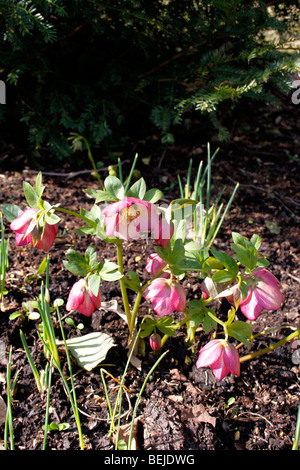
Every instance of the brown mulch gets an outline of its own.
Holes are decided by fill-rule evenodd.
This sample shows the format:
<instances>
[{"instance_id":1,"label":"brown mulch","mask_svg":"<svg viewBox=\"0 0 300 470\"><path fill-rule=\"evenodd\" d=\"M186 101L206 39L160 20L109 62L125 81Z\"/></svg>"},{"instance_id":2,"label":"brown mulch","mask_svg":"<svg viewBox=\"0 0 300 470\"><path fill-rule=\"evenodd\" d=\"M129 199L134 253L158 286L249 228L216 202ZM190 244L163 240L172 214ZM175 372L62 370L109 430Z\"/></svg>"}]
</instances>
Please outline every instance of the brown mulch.
<instances>
[{"instance_id":1,"label":"brown mulch","mask_svg":"<svg viewBox=\"0 0 300 470\"><path fill-rule=\"evenodd\" d=\"M228 376L218 383L210 371L195 368L198 350L209 340L202 330L196 333L194 349L185 344L183 331L167 342L166 347L169 351L148 381L138 408L137 446L143 450L288 450L292 448L299 402L299 363L293 359L293 350L288 344L263 357L242 364L240 377ZM239 191L216 241L216 248L228 251L232 230L249 237L256 232L263 238L262 251L271 263L270 269L279 280L284 294L284 303L278 311L261 315L254 325L254 333L268 327L279 328L271 335L261 337L256 343L256 348L263 348L291 333L289 327L278 329L284 325L299 327L299 216L300 197L299 188L299 130L296 107L286 102L283 111L262 112L258 109L248 114L242 109L243 126L238 126L240 116L232 130L232 140L221 145L213 169L213 195L217 194L226 185L225 198L230 194L237 180L240 184ZM14 238L5 222L10 243L5 311L0 312L0 395L6 400L5 378L9 347L13 348L12 377L20 371L12 403L15 446L18 450L42 449L43 427L45 416L46 396L38 393L20 338L20 327L24 332L39 370L46 366L37 331L39 321L9 320L10 313L22 310L22 303L36 298L40 291L41 278L35 274L44 254L29 247L15 248ZM184 177L191 156L195 163L206 156L206 143L195 125L193 130L179 138L179 143L164 150L154 137L131 147L122 158L130 160L137 150L141 158L150 157L150 165L140 162L138 166L150 187L159 187L167 197L178 197L177 170ZM114 448L108 436L109 426L107 405L98 366L89 373L74 365L74 377L86 447L91 450L109 450ZM89 319L72 312L75 323L84 322L84 330L80 332L64 323L67 338L94 331L103 331L113 336L117 346L110 351L103 366L117 379L121 380L126 361L126 347L127 329L116 313L98 310ZM69 178L63 175L75 169L72 165L64 164L61 169L44 166L45 199L73 210L90 206L91 202L84 193L85 188L97 187L97 181L87 172ZM70 246L83 253L91 241L88 237L73 236L74 220L62 215L61 230L55 246L51 249L50 288L51 299L62 298L66 301L71 286L76 279L62 266L66 251ZM54 371L51 393L50 421L70 423L69 429L48 433L47 449L77 450L79 446L71 407L58 374ZM0 178L0 204L10 202L26 207L21 185L23 181L34 182L37 169L30 168L27 157L21 158L15 168L18 155L3 156ZM142 369L129 368L125 383L129 391L124 399L122 425L129 424L133 406L145 378L155 361L155 357L146 343L146 355L142 358ZM126 269L135 270L143 277L146 256L154 250L151 243L133 241L126 245L124 257ZM121 300L118 283L102 283L102 300ZM99 258L117 260L114 248L96 239ZM200 298L200 280L185 281L189 298ZM118 384L108 375L107 382L112 402L116 396ZM140 315L148 313L150 304L143 300ZM227 305L220 305L220 314L226 314ZM3 423L0 428L0 446L4 427Z\"/></svg>"}]
</instances>

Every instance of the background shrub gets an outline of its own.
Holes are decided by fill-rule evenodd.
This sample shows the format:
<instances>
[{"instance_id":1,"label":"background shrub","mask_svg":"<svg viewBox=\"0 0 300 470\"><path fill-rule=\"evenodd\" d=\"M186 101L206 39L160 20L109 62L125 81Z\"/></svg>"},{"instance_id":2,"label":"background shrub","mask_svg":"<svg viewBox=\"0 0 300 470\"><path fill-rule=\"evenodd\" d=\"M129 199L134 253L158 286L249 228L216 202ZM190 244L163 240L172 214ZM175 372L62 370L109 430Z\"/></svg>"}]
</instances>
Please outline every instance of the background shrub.
<instances>
[{"instance_id":1,"label":"background shrub","mask_svg":"<svg viewBox=\"0 0 300 470\"><path fill-rule=\"evenodd\" d=\"M219 139L228 139L229 132L220 121L219 114L223 106L229 114L241 97L279 105L277 91L288 93L291 85L290 73L297 70L297 55L281 46L288 44L295 31L297 16L296 2L277 2L226 0L195 1L189 0L36 0L32 1L0 0L0 79L5 80L7 100L0 108L2 148L15 141L38 152L44 145L50 148L55 158L65 158L71 155L69 136L72 131L84 135L92 146L123 142L126 138L149 135L149 129L156 128L161 134L162 143L173 143L177 127L187 125L189 117L195 113L209 115Z\"/></svg>"}]
</instances>

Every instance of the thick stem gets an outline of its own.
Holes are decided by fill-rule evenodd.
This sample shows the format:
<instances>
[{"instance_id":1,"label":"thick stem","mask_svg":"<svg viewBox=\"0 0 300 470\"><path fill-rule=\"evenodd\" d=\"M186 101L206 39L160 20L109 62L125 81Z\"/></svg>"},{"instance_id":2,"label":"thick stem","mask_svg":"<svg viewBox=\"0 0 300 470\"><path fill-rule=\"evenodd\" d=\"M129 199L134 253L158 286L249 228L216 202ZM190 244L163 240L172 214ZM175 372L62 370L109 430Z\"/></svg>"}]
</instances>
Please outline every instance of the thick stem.
<instances>
[{"instance_id":1,"label":"thick stem","mask_svg":"<svg viewBox=\"0 0 300 470\"><path fill-rule=\"evenodd\" d=\"M133 331L135 327L135 324L138 311L142 298L142 292L138 292L136 297L134 306L132 310L130 330Z\"/></svg>"},{"instance_id":2,"label":"thick stem","mask_svg":"<svg viewBox=\"0 0 300 470\"><path fill-rule=\"evenodd\" d=\"M298 336L300 336L300 329L296 330L296 331L285 338L270 346L261 350L251 353L240 358L240 362L244 362L248 360L250 360L263 355L274 350L290 341Z\"/></svg>"},{"instance_id":3,"label":"thick stem","mask_svg":"<svg viewBox=\"0 0 300 470\"><path fill-rule=\"evenodd\" d=\"M56 206L54 207L55 211L57 211L62 212L79 218L85 222L89 225L96 228L97 227L97 223L91 220L77 212L62 208L60 206Z\"/></svg>"},{"instance_id":4,"label":"thick stem","mask_svg":"<svg viewBox=\"0 0 300 470\"><path fill-rule=\"evenodd\" d=\"M133 330L132 329L132 319L131 315L130 308L127 291L126 287L124 283L123 278L121 278L119 282L120 282L120 285L123 302L125 312L129 329L129 335L130 337ZM124 274L123 260L122 243L123 242L118 242L117 244L116 242L117 252L117 261L119 268L120 274Z\"/></svg>"}]
</instances>

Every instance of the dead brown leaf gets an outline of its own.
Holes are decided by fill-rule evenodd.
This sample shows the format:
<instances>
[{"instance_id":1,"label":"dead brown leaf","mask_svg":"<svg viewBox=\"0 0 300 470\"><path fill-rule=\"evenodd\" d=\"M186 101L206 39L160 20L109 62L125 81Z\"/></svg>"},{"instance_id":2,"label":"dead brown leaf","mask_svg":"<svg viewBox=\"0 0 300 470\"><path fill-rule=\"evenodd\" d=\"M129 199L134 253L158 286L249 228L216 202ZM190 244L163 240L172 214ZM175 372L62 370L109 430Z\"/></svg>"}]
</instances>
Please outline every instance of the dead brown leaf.
<instances>
[{"instance_id":1,"label":"dead brown leaf","mask_svg":"<svg viewBox=\"0 0 300 470\"><path fill-rule=\"evenodd\" d=\"M183 421L185 420L189 421L210 423L214 428L216 423L216 418L213 417L209 415L205 408L202 404L198 404L200 405L195 405L184 409L182 410L181 417Z\"/></svg>"}]
</instances>

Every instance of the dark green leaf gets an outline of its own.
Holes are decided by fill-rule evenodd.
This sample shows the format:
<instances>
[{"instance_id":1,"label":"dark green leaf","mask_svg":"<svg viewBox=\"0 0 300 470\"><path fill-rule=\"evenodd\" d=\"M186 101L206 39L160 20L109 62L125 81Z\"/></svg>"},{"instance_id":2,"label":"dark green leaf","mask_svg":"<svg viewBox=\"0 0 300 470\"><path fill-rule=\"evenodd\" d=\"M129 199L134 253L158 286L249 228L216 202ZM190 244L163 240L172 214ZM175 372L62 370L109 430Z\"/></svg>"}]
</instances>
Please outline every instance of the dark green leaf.
<instances>
[{"instance_id":1,"label":"dark green leaf","mask_svg":"<svg viewBox=\"0 0 300 470\"><path fill-rule=\"evenodd\" d=\"M69 249L66 254L66 256L67 260L63 261L64 266L72 273L79 276L84 277L88 274L91 270L90 266L85 257L80 254L74 250L73 249Z\"/></svg>"},{"instance_id":2,"label":"dark green leaf","mask_svg":"<svg viewBox=\"0 0 300 470\"><path fill-rule=\"evenodd\" d=\"M233 337L239 341L243 343L248 347L250 347L249 339L250 341L252 337L252 325L248 323L241 321L237 321L230 324L227 329L229 335Z\"/></svg>"}]
</instances>

